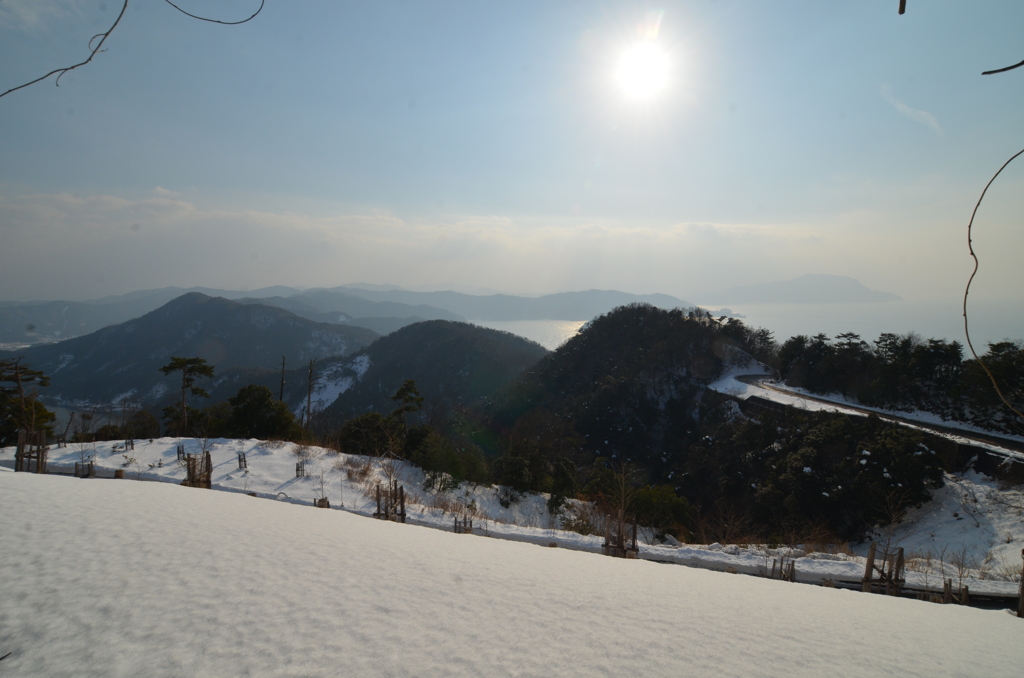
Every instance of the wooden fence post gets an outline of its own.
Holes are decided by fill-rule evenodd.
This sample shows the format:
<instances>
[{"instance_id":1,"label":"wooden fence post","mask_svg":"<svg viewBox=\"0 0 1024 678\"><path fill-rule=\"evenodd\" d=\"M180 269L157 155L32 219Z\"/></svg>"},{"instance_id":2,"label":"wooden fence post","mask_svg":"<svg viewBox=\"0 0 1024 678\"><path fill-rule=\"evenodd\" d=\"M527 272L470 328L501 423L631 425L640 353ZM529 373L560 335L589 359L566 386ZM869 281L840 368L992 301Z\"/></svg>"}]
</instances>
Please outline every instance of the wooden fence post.
<instances>
[{"instance_id":1,"label":"wooden fence post","mask_svg":"<svg viewBox=\"0 0 1024 678\"><path fill-rule=\"evenodd\" d=\"M1018 618L1024 617L1024 574L1022 574L1019 590L1019 596L1017 614ZM1022 550L1022 558L1024 558L1024 550Z\"/></svg>"},{"instance_id":2,"label":"wooden fence post","mask_svg":"<svg viewBox=\"0 0 1024 678\"><path fill-rule=\"evenodd\" d=\"M866 561L865 572L862 582L862 592L871 592L873 575L874 561L876 552L877 544L876 542L872 542L870 546Z\"/></svg>"}]
</instances>

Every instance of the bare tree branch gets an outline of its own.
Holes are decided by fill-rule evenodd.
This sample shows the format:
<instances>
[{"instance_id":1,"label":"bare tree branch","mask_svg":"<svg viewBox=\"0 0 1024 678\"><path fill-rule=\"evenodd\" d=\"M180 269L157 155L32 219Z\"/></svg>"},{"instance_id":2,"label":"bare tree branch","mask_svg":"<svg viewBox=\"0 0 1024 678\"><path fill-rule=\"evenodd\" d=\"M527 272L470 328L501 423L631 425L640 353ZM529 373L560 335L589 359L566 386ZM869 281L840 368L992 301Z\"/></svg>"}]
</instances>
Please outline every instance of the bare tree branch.
<instances>
[{"instance_id":1,"label":"bare tree branch","mask_svg":"<svg viewBox=\"0 0 1024 678\"><path fill-rule=\"evenodd\" d=\"M1003 394L993 374L977 354L970 339L967 310L967 300L971 284L979 268L979 260L973 249L972 238L972 227L978 209L988 189L1001 172L1016 158L1024 153L1024 148L1007 160L992 177L986 185L980 196L972 213L967 232L970 256L974 259L974 267L966 286L963 301L963 312L965 332L967 343L973 357L984 370L989 377L995 390L1002 401L1009 409L1024 420L1024 415L1014 407Z\"/></svg>"},{"instance_id":2,"label":"bare tree branch","mask_svg":"<svg viewBox=\"0 0 1024 678\"><path fill-rule=\"evenodd\" d=\"M982 75L996 74L1012 70L1022 66L1024 66L1024 60L1018 63L1011 66L999 69L987 71L983 72Z\"/></svg>"},{"instance_id":3,"label":"bare tree branch","mask_svg":"<svg viewBox=\"0 0 1024 678\"><path fill-rule=\"evenodd\" d=\"M59 86L59 79L66 73L73 70L90 63L96 54L101 52L103 44L117 26L124 15L128 4L128 0L124 0L121 10L113 24L106 32L97 34L90 39L89 44L90 53L88 58L81 62L68 67L59 68L31 81L10 89L0 94L1 98L11 93L47 79L48 78L57 74L56 85ZM97 38L101 38L94 48L92 45Z\"/></svg>"},{"instance_id":4,"label":"bare tree branch","mask_svg":"<svg viewBox=\"0 0 1024 678\"><path fill-rule=\"evenodd\" d=\"M118 25L124 15L128 5L128 0L124 0L120 11L115 21L107 31L95 35L90 39L88 46L90 53L87 59L71 66L56 69L40 77L8 90L0 94L0 98L19 90L47 79L52 76L57 76L55 85L59 86L59 79L68 72L90 63L95 55L103 51L102 47L106 40ZM260 0L259 8L249 17L239 21L223 21L204 17L192 14L179 7L169 0L164 1L180 12L194 19L225 25L236 25L248 22L257 16L263 9L266 0Z\"/></svg>"},{"instance_id":5,"label":"bare tree branch","mask_svg":"<svg viewBox=\"0 0 1024 678\"><path fill-rule=\"evenodd\" d=\"M225 25L236 25L248 22L257 16L262 11L265 1L266 0L261 0L259 8L250 16L248 18L238 21L231 22L218 20L195 15L188 12L179 7L169 0L164 0L169 4L180 12L192 18L203 21Z\"/></svg>"}]
</instances>

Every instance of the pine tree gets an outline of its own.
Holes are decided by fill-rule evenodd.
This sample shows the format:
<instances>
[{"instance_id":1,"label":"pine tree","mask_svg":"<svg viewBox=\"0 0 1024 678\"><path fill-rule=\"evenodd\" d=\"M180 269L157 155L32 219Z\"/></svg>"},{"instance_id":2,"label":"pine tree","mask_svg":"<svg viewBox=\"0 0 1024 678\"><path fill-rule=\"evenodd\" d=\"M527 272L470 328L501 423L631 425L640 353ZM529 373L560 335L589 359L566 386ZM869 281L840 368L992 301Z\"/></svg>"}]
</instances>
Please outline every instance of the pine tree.
<instances>
[{"instance_id":1,"label":"pine tree","mask_svg":"<svg viewBox=\"0 0 1024 678\"><path fill-rule=\"evenodd\" d=\"M190 393L197 397L209 397L208 393L203 389L194 385L195 379L201 376L211 378L214 374L214 367L208 364L205 359L197 357L193 358L181 358L172 356L169 364L159 368L165 376L178 371L182 372L182 381L180 411L182 423L181 433L186 434L188 427L188 411L186 394Z\"/></svg>"}]
</instances>

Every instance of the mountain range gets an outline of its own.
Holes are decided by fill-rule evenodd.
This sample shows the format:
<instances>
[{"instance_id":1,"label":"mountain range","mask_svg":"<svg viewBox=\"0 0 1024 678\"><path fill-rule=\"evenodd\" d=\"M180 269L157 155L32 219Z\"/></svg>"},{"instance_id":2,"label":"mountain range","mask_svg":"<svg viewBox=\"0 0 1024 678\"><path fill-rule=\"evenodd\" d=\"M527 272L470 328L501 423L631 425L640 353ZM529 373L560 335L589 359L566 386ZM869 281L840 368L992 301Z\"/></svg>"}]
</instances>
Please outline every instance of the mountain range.
<instances>
[{"instance_id":1,"label":"mountain range","mask_svg":"<svg viewBox=\"0 0 1024 678\"><path fill-rule=\"evenodd\" d=\"M843 303L870 303L902 300L900 296L887 292L871 290L852 277L826 274L807 274L794 279L734 287L708 295L708 302L721 305L732 304L761 304L824 303L832 304Z\"/></svg>"},{"instance_id":2,"label":"mountain range","mask_svg":"<svg viewBox=\"0 0 1024 678\"><path fill-rule=\"evenodd\" d=\"M26 364L50 376L52 382L43 395L53 400L70 401L113 402L129 395L146 404L161 402L176 386L158 370L173 357L203 357L220 372L235 369L279 370L282 355L287 355L293 366L313 359L350 354L370 344L379 335L366 328L315 322L295 315L283 309L257 304L247 304L193 292L181 296L136 319L107 327L87 335L52 344L45 344L0 354L0 358L22 356Z\"/></svg>"},{"instance_id":3,"label":"mountain range","mask_svg":"<svg viewBox=\"0 0 1024 678\"><path fill-rule=\"evenodd\" d=\"M425 320L464 321L468 319L508 321L523 320L588 320L621 305L637 302L649 303L662 308L688 307L693 305L669 295L637 295L611 290L594 290L529 297L499 294L479 296L452 292L414 292L377 284L366 289L353 286L306 290L277 286L246 292L205 288L165 288L140 291L88 301L0 302L0 347L14 348L40 343L49 343L88 334L108 326L137 318L184 294L195 293L253 304L278 307L315 322L350 325L370 329L379 334L387 334L407 325Z\"/></svg>"}]
</instances>

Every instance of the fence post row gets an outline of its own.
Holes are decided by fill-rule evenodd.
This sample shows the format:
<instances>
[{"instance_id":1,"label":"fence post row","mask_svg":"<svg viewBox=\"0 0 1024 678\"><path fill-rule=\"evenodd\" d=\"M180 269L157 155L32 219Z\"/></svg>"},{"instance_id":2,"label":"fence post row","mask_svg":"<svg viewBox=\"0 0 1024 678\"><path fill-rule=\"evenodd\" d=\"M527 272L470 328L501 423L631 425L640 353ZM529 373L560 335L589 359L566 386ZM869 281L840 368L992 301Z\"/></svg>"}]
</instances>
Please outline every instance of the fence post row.
<instances>
[{"instance_id":1,"label":"fence post row","mask_svg":"<svg viewBox=\"0 0 1024 678\"><path fill-rule=\"evenodd\" d=\"M28 432L24 430L19 430L17 446L15 456L15 472L34 472L40 474L47 473L47 463L48 449L45 431Z\"/></svg>"}]
</instances>

